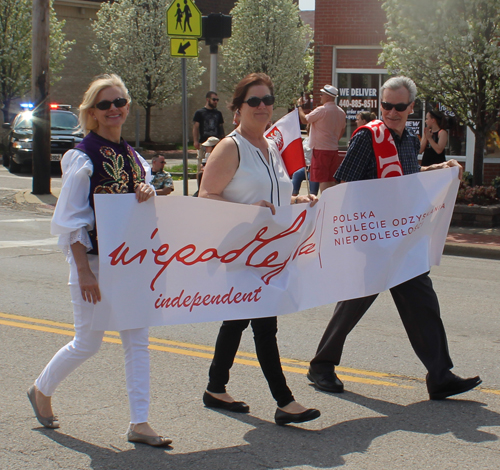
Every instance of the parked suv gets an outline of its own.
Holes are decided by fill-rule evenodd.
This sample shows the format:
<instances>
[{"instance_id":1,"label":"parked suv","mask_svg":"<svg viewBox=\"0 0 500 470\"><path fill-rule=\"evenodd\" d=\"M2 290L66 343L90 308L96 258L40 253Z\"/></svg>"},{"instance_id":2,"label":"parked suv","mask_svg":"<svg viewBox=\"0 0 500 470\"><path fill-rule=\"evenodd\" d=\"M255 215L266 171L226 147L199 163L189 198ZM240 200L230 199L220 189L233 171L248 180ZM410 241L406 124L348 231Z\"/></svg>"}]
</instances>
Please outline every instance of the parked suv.
<instances>
[{"instance_id":1,"label":"parked suv","mask_svg":"<svg viewBox=\"0 0 500 470\"><path fill-rule=\"evenodd\" d=\"M10 172L17 172L21 171L23 167L32 168L33 152L32 111L23 111L16 116L12 123L7 123L3 124L4 128L10 129L5 142L5 149L3 157L3 164L9 167ZM72 108L68 105L60 105L50 104L51 124L51 161L60 168L60 161L64 153L73 147L82 140L83 134L78 127L78 117L68 109Z\"/></svg>"}]
</instances>

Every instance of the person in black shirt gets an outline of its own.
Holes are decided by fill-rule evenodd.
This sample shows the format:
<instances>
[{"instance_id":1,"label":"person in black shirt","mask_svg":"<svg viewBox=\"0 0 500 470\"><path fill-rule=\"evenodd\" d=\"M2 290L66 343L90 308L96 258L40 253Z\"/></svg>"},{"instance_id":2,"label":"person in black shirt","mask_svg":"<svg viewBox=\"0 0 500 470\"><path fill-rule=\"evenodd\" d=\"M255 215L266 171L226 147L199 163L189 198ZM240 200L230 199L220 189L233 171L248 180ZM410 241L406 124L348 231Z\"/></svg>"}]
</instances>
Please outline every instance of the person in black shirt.
<instances>
[{"instance_id":1,"label":"person in black shirt","mask_svg":"<svg viewBox=\"0 0 500 470\"><path fill-rule=\"evenodd\" d=\"M202 161L204 157L205 150L201 144L206 141L211 137L216 137L220 139L224 138L225 135L223 126L224 120L221 112L216 109L218 104L219 99L216 92L210 90L206 95L206 103L204 107L196 111L193 120L193 138L194 146L198 151L198 171L200 171L202 166Z\"/></svg>"},{"instance_id":2,"label":"person in black shirt","mask_svg":"<svg viewBox=\"0 0 500 470\"><path fill-rule=\"evenodd\" d=\"M206 103L204 107L196 111L193 120L193 135L194 147L199 150L201 146L200 142L205 142L211 136L221 139L225 136L223 126L224 122L222 114L217 108L219 99L216 93L210 90L206 95Z\"/></svg>"},{"instance_id":3,"label":"person in black shirt","mask_svg":"<svg viewBox=\"0 0 500 470\"><path fill-rule=\"evenodd\" d=\"M431 109L426 114L424 133L421 143L420 149L420 153L423 153L422 162L422 166L428 166L433 164L445 162L446 161L445 150L448 140L448 132L443 127L444 116Z\"/></svg>"}]
</instances>

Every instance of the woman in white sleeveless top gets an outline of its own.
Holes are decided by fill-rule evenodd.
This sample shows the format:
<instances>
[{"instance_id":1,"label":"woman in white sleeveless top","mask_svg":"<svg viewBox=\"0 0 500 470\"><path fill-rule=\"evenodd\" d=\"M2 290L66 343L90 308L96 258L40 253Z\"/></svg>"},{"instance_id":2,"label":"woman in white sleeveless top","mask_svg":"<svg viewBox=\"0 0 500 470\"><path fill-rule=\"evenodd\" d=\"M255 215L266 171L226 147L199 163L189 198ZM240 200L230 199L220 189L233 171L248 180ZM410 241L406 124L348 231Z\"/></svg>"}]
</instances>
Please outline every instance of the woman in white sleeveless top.
<instances>
[{"instance_id":1,"label":"woman in white sleeveless top","mask_svg":"<svg viewBox=\"0 0 500 470\"><path fill-rule=\"evenodd\" d=\"M266 74L254 73L244 78L236 87L230 108L234 112L239 111L240 125L216 146L206 166L199 196L210 199L269 207L274 215L275 207L295 203L316 203L315 196L292 196L292 184L275 143L264 137L265 126L271 121L274 99L272 82ZM218 335L214 356L209 373L209 383L203 398L204 404L209 407L244 413L250 412L247 403L234 400L226 391L230 370L237 352L243 331L252 323L257 356L273 396L277 402L278 407L275 414L275 422L280 425L309 421L321 416L317 409L309 409L296 402L287 384L282 370L276 338L277 328L277 316L265 318L224 321Z\"/></svg>"}]
</instances>

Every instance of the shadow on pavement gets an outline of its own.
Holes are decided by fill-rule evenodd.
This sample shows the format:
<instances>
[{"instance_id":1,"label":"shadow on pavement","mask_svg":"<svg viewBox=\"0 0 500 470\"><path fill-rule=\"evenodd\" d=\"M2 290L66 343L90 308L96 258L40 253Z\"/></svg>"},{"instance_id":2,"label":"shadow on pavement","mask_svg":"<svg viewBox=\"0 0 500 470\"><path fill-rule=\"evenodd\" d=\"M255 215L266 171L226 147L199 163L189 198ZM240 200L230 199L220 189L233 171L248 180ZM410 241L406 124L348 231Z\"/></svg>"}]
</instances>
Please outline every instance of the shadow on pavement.
<instances>
[{"instance_id":1,"label":"shadow on pavement","mask_svg":"<svg viewBox=\"0 0 500 470\"><path fill-rule=\"evenodd\" d=\"M169 448L160 449L136 444L135 449L123 451L108 447L100 447L58 432L41 428L39 432L60 445L77 452L87 454L91 460L90 467L95 470L178 469L201 469L208 470L237 468L250 469L259 467L273 469L303 466L310 466L314 468L328 468L344 465L344 455L365 452L376 438L398 431L427 434L436 436L451 433L457 438L470 443L497 441L497 436L479 429L490 426L500 426L500 414L488 410L484 403L464 400L424 401L404 406L363 396L346 391L340 398L381 414L375 417L368 417L342 422L320 430L309 430L291 426L279 427L273 423L248 415L238 415L219 411L229 417L255 427L244 435L245 445L180 454L169 453ZM339 406L337 400L333 406Z\"/></svg>"}]
</instances>

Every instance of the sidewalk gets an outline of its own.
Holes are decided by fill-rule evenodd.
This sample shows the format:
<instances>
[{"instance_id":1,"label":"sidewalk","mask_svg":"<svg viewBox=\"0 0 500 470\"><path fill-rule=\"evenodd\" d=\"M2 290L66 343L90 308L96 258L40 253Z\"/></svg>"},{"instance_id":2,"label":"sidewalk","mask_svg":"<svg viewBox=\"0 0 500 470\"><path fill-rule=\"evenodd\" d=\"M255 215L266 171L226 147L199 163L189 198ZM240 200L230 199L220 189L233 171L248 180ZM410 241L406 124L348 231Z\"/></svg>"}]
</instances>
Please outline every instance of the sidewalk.
<instances>
[{"instance_id":1,"label":"sidewalk","mask_svg":"<svg viewBox=\"0 0 500 470\"><path fill-rule=\"evenodd\" d=\"M481 258L500 260L500 227L491 228L450 227L447 238L443 254L450 255ZM53 194L40 196L33 195L30 190L21 191L16 194L16 202L20 204L34 204L47 210L53 210L57 201L59 194L59 189L54 188ZM171 195L183 196L183 180L174 181L174 191ZM196 180L188 180L188 195L192 196L197 191L197 185Z\"/></svg>"}]
</instances>

